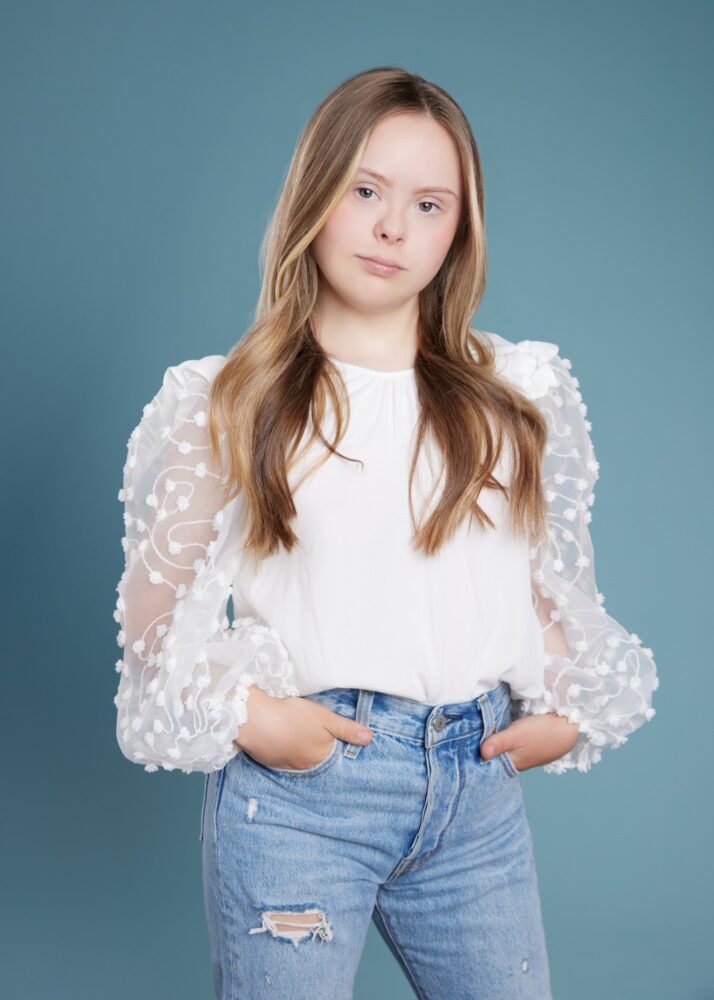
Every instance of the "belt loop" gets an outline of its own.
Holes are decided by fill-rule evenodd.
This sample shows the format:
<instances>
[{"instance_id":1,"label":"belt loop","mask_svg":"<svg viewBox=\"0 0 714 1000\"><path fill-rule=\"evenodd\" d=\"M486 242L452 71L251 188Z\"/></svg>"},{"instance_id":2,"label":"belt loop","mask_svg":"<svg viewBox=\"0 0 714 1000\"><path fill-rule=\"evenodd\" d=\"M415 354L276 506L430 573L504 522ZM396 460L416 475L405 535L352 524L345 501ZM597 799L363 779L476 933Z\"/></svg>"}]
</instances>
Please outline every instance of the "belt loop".
<instances>
[{"instance_id":1,"label":"belt loop","mask_svg":"<svg viewBox=\"0 0 714 1000\"><path fill-rule=\"evenodd\" d=\"M495 717L491 700L488 691L481 694L477 699L482 718L483 726L483 730L481 739L479 743L479 757L481 746L492 733L495 728Z\"/></svg>"},{"instance_id":2,"label":"belt loop","mask_svg":"<svg viewBox=\"0 0 714 1000\"><path fill-rule=\"evenodd\" d=\"M355 721L359 724L368 727L374 694L375 692L363 689L359 690L355 716ZM348 743L344 752L344 756L354 758L362 748L362 745Z\"/></svg>"}]
</instances>

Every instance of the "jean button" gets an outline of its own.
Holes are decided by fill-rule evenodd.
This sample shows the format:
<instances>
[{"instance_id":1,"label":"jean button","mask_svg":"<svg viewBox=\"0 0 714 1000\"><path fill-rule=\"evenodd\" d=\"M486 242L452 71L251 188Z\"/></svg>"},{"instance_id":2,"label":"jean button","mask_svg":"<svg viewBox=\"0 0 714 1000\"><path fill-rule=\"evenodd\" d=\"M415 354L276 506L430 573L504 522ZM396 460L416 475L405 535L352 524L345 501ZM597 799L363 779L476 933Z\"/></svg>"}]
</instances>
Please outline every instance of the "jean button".
<instances>
[{"instance_id":1,"label":"jean button","mask_svg":"<svg viewBox=\"0 0 714 1000\"><path fill-rule=\"evenodd\" d=\"M435 720L433 726L434 724L434 729L438 732L442 731L446 724L446 720L443 715L439 715Z\"/></svg>"}]
</instances>

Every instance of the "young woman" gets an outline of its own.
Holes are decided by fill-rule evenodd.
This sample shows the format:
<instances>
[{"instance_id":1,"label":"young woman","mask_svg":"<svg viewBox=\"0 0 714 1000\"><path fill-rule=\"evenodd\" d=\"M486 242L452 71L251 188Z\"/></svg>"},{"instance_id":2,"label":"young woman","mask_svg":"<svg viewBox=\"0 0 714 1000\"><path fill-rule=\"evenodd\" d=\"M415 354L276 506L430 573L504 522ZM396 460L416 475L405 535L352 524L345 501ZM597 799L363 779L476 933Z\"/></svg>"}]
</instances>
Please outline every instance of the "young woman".
<instances>
[{"instance_id":1,"label":"young woman","mask_svg":"<svg viewBox=\"0 0 714 1000\"><path fill-rule=\"evenodd\" d=\"M214 354L171 367L129 440L123 490L126 566L119 585L118 741L124 756L146 768L206 773L201 823L205 894L216 996L245 998L350 998L370 919L374 921L420 998L548 998L551 994L534 854L519 775L527 769L586 771L651 717L657 674L651 651L607 614L596 585L589 526L598 470L578 382L553 342L507 339L468 326L485 290L484 186L476 143L463 112L443 89L399 68L380 67L344 81L317 109L300 139L263 248L264 279L255 324L226 357Z\"/></svg>"}]
</instances>

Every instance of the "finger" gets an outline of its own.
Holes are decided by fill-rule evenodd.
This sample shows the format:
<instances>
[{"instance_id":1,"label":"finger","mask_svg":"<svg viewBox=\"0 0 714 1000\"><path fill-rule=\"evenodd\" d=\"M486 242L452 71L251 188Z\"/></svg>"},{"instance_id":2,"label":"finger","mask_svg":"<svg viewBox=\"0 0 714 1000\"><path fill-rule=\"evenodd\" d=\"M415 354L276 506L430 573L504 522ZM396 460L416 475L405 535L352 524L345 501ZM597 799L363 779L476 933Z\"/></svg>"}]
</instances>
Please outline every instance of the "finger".
<instances>
[{"instance_id":1,"label":"finger","mask_svg":"<svg viewBox=\"0 0 714 1000\"><path fill-rule=\"evenodd\" d=\"M354 720L329 710L329 716L326 722L326 726L332 735L346 742L354 744L363 745L367 744L371 739L372 734L368 727L358 723Z\"/></svg>"},{"instance_id":2,"label":"finger","mask_svg":"<svg viewBox=\"0 0 714 1000\"><path fill-rule=\"evenodd\" d=\"M489 738L482 744L480 752L482 757L489 758L494 756L500 752L499 741L494 738Z\"/></svg>"}]
</instances>

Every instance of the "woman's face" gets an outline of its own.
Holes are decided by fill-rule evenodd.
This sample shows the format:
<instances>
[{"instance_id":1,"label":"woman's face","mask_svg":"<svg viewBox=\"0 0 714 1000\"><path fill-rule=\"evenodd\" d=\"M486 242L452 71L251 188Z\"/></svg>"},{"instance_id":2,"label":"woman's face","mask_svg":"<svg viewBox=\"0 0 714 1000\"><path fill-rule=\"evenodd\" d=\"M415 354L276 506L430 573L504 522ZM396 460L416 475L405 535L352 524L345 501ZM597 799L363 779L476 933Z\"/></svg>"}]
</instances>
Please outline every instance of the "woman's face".
<instances>
[{"instance_id":1,"label":"woman's face","mask_svg":"<svg viewBox=\"0 0 714 1000\"><path fill-rule=\"evenodd\" d=\"M461 212L462 196L459 156L450 135L440 124L423 115L404 113L382 120L374 129L353 182L311 245L322 279L331 287L332 292L354 309L363 312L391 310L416 296L438 272L455 236ZM361 261L360 257L377 257L395 262L403 268L391 274L376 273Z\"/></svg>"}]
</instances>

